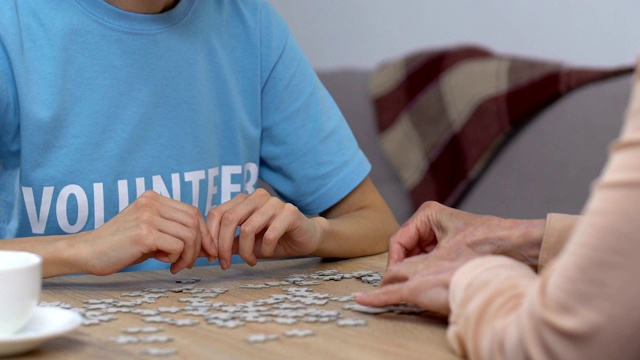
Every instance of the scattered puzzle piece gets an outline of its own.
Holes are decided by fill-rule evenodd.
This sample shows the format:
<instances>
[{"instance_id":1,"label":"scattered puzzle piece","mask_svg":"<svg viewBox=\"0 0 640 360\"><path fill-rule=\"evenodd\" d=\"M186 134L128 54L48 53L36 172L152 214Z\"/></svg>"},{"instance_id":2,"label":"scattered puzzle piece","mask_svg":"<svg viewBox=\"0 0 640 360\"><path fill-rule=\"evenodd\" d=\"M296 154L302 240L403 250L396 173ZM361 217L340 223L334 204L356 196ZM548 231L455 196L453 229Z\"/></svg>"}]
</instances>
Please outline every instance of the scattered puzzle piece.
<instances>
[{"instance_id":1,"label":"scattered puzzle piece","mask_svg":"<svg viewBox=\"0 0 640 360\"><path fill-rule=\"evenodd\" d=\"M359 312L364 313L372 314L376 314L388 312L391 311L387 308L385 307L374 307L366 306L358 304L348 304L343 306L343 309L345 309Z\"/></svg>"},{"instance_id":2,"label":"scattered puzzle piece","mask_svg":"<svg viewBox=\"0 0 640 360\"><path fill-rule=\"evenodd\" d=\"M367 321L363 319L338 319L335 323L339 326L363 326L367 325Z\"/></svg>"},{"instance_id":3,"label":"scattered puzzle piece","mask_svg":"<svg viewBox=\"0 0 640 360\"><path fill-rule=\"evenodd\" d=\"M304 337L311 336L315 335L315 331L307 329L305 330L295 329L283 332L283 334L287 337Z\"/></svg>"},{"instance_id":4,"label":"scattered puzzle piece","mask_svg":"<svg viewBox=\"0 0 640 360\"><path fill-rule=\"evenodd\" d=\"M273 319L276 323L284 325L290 325L294 324L298 322L298 320L294 318L293 318L278 317Z\"/></svg>"},{"instance_id":5,"label":"scattered puzzle piece","mask_svg":"<svg viewBox=\"0 0 640 360\"><path fill-rule=\"evenodd\" d=\"M143 343L166 343L174 340L173 337L160 335L147 335L149 336L144 336L139 338L139 341Z\"/></svg>"},{"instance_id":6,"label":"scattered puzzle piece","mask_svg":"<svg viewBox=\"0 0 640 360\"><path fill-rule=\"evenodd\" d=\"M279 281L270 281L263 284L244 284L239 287L248 290L260 290L278 286L282 286L283 293L248 302L232 304L223 301L213 302L205 299L215 298L228 292L228 288L196 288L193 284L201 280L197 278L175 280L182 286L161 288L147 288L140 291L124 292L120 295L128 300L108 299L96 299L86 300L82 308L76 309L84 318L83 324L89 326L117 319L113 314L122 312L140 315L142 320L149 323L164 323L175 326L195 326L203 322L205 326L215 326L226 329L242 327L247 323L265 323L274 322L280 325L289 326L303 322L308 324L323 323L333 323L337 326L343 327L366 326L367 320L342 318L341 310L329 310L318 308L332 302L346 303L354 301L352 296L335 296L331 294L316 292L307 286L321 285L325 282L358 279L365 283L377 286L383 277L375 271L364 271L345 273L335 270L323 270L308 274L292 274ZM116 344L159 343L173 341L172 337L154 334L163 329L151 326L139 328L129 328L122 330L125 335L110 338ZM356 303L344 305L342 309L373 314L386 312L414 314L423 311L419 308L402 304L383 308L365 307ZM173 348L148 348L142 354L152 356L162 356L175 355L178 351ZM300 338L316 335L313 330L290 329L281 335L288 338ZM257 343L277 340L279 335L256 334L248 336L245 340L250 343ZM177 301L185 306L154 306L157 299L179 296ZM73 307L59 302L42 303L42 305L57 306ZM199 317L200 321L186 316ZM171 314L171 318L161 314Z\"/></svg>"},{"instance_id":7,"label":"scattered puzzle piece","mask_svg":"<svg viewBox=\"0 0 640 360\"><path fill-rule=\"evenodd\" d=\"M117 336L115 337L111 337L111 340L116 343L120 345L133 344L139 343L139 339L137 337L131 336Z\"/></svg>"},{"instance_id":8,"label":"scattered puzzle piece","mask_svg":"<svg viewBox=\"0 0 640 360\"><path fill-rule=\"evenodd\" d=\"M159 332L164 330L162 328L154 327L145 327L141 328L135 327L129 327L131 328L126 328L121 331L124 333L130 334L145 333L154 333Z\"/></svg>"},{"instance_id":9,"label":"scattered puzzle piece","mask_svg":"<svg viewBox=\"0 0 640 360\"><path fill-rule=\"evenodd\" d=\"M245 285L240 285L239 288L244 289L263 289L268 288L271 286L264 284L243 284Z\"/></svg>"},{"instance_id":10,"label":"scattered puzzle piece","mask_svg":"<svg viewBox=\"0 0 640 360\"><path fill-rule=\"evenodd\" d=\"M202 280L199 278L191 278L187 279L175 280L176 283L185 284L193 284Z\"/></svg>"},{"instance_id":11,"label":"scattered puzzle piece","mask_svg":"<svg viewBox=\"0 0 640 360\"><path fill-rule=\"evenodd\" d=\"M175 348L148 348L141 352L142 355L157 356L169 356L174 355L178 353L178 350Z\"/></svg>"},{"instance_id":12,"label":"scattered puzzle piece","mask_svg":"<svg viewBox=\"0 0 640 360\"><path fill-rule=\"evenodd\" d=\"M171 324L179 327L188 326L193 326L199 324L199 321L191 319L179 319L171 321Z\"/></svg>"},{"instance_id":13,"label":"scattered puzzle piece","mask_svg":"<svg viewBox=\"0 0 640 360\"><path fill-rule=\"evenodd\" d=\"M249 343L261 343L269 341L277 340L278 336L276 335L262 334L252 334L245 338Z\"/></svg>"}]
</instances>

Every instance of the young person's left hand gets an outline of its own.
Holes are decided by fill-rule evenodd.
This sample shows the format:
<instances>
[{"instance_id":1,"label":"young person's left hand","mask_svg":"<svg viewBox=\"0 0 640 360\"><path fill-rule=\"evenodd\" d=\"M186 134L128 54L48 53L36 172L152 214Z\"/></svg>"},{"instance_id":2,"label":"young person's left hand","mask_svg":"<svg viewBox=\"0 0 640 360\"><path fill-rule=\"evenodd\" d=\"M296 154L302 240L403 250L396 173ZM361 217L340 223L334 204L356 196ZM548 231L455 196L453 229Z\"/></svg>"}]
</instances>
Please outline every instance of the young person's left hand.
<instances>
[{"instance_id":1,"label":"young person's left hand","mask_svg":"<svg viewBox=\"0 0 640 360\"><path fill-rule=\"evenodd\" d=\"M228 269L231 265L231 254L239 254L246 263L252 266L257 263L257 258L269 258L308 255L319 247L324 227L327 221L321 217L308 218L293 205L272 196L265 189L258 189L250 195L240 194L228 201L211 209L207 216L207 224L213 240L213 246L218 248L218 258L222 269ZM239 236L235 235L240 226Z\"/></svg>"}]
</instances>

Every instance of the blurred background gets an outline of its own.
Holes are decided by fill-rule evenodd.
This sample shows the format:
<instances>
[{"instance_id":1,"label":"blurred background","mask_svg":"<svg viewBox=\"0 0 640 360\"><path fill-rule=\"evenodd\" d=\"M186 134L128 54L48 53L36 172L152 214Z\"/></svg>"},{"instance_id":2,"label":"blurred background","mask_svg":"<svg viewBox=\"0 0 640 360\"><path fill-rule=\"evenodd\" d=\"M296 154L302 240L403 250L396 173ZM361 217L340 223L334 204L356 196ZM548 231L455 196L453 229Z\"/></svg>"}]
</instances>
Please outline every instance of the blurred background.
<instances>
[{"instance_id":1,"label":"blurred background","mask_svg":"<svg viewBox=\"0 0 640 360\"><path fill-rule=\"evenodd\" d=\"M493 126L510 116L509 110L498 117L498 111L531 104L544 92L555 95L516 122L510 119L509 124L521 124L501 132L484 156L488 160L464 175L470 180L454 198L456 207L473 212L516 218L541 218L550 212L579 213L587 199L592 182L599 174L606 159L607 149L620 130L629 96L633 76L631 70L640 51L640 1L636 0L354 0L269 0L286 21L321 79L343 112L363 150L373 164L372 178L400 221L407 219L425 198L398 175L407 169L425 179L436 179L429 171L431 162L448 143L473 148L475 143L458 139L457 128L450 128L437 140L439 145L425 153L425 144L406 150L408 140L421 129L432 135L433 123L448 116L432 103L421 109L416 99L395 99L404 109L395 120L399 124L409 124L400 120L412 113L411 127L391 142L393 132L382 133L375 116L380 110L374 104L375 96L370 85L384 64L402 62L408 55L423 51L437 51L462 45L479 46L507 60L519 59L552 67L562 63L567 71L585 66L601 69L628 68L625 74L591 82L567 93L562 91L564 83L552 81L533 67L516 76L512 67L508 74L488 69L467 71L465 76L456 76L456 89L447 88L446 81L439 81L465 67L458 64L449 72L437 63L429 71L439 73L433 82L425 83L418 93L426 99L431 90L444 85L442 94L467 94L451 103L465 104L481 99L497 112L489 117L470 111L487 131L475 131L473 137L479 139L489 137ZM537 91L518 100L504 94L521 89L518 81L531 76L529 84ZM411 76L413 85L422 83L411 70L399 65L388 82L398 78L404 82ZM515 79L511 87L492 94L495 84L508 79ZM466 155L462 154L451 164L466 164ZM440 182L428 180L429 189L440 189ZM413 143L419 144L425 137L418 136ZM444 184L454 184L453 179L444 179Z\"/></svg>"},{"instance_id":2,"label":"blurred background","mask_svg":"<svg viewBox=\"0 0 640 360\"><path fill-rule=\"evenodd\" d=\"M609 1L577 0L352 0L269 0L289 24L293 33L317 70L341 68L371 68L386 59L404 55L412 50L465 43L482 45L500 53L538 57L580 65L614 66L633 63L640 49L640 3L636 0L613 0Z\"/></svg>"}]
</instances>

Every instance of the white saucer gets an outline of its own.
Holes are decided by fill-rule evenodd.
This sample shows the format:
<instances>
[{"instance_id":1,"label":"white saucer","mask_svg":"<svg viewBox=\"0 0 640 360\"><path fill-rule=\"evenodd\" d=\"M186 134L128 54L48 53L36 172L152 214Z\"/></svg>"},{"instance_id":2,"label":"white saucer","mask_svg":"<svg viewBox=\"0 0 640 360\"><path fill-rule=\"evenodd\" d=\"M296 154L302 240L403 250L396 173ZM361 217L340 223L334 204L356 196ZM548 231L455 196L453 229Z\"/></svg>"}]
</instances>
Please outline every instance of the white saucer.
<instances>
[{"instance_id":1,"label":"white saucer","mask_svg":"<svg viewBox=\"0 0 640 360\"><path fill-rule=\"evenodd\" d=\"M14 334L7 336L0 336L0 356L4 356L20 354L39 347L47 341L55 337L60 336L76 328L82 323L82 319L81 315L73 311L54 307L44 307L38 306L34 311L31 318L21 330Z\"/></svg>"}]
</instances>

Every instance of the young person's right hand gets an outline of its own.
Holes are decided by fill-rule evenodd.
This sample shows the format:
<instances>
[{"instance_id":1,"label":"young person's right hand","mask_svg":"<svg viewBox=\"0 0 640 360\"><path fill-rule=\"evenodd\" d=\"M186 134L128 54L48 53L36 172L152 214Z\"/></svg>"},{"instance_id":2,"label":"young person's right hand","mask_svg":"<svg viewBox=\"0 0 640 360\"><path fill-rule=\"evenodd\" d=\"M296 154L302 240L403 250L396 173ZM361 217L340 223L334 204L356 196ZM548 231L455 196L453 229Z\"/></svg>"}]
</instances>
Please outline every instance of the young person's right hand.
<instances>
[{"instance_id":1,"label":"young person's right hand","mask_svg":"<svg viewBox=\"0 0 640 360\"><path fill-rule=\"evenodd\" d=\"M212 244L211 236L202 215L196 207L161 195L153 191L147 191L115 217L97 229L77 235L84 237L76 243L81 255L81 261L86 261L81 266L84 272L96 275L106 275L117 272L127 267L151 258L171 264L171 272L176 273L186 268L191 268L198 257L207 256L211 262L217 258L217 249Z\"/></svg>"}]
</instances>

